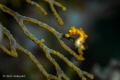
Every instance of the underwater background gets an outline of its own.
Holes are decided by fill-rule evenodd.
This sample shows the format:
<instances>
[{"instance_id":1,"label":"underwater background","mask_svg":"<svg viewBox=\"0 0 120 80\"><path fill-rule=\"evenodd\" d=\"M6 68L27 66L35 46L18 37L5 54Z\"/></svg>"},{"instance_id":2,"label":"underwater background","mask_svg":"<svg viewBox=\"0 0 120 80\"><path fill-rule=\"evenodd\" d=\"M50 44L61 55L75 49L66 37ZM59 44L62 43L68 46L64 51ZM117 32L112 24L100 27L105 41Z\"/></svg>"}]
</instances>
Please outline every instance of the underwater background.
<instances>
[{"instance_id":1,"label":"underwater background","mask_svg":"<svg viewBox=\"0 0 120 80\"><path fill-rule=\"evenodd\" d=\"M63 20L65 24L62 26L59 25L52 12L48 4L48 3L45 2L41 0L32 0L34 1L41 5L48 13L48 15L44 15L35 7L25 2L25 0L0 0L0 3L7 6L8 7L22 15L34 18L49 25L54 28L58 31L62 33L67 33L67 32L71 26L76 26L77 28L81 28L85 31L88 36L86 40L86 45L87 49L83 51L84 53L85 60L83 61L75 61L75 59L66 51L62 48L55 37L48 31L41 27L29 22L24 22L24 23L27 27L27 29L39 39L45 39L45 44L52 49L53 49L60 52L66 56L66 57L83 70L93 74L95 75L95 79L93 80L120 80L120 28L119 30L120 24L120 1L118 0L57 0L55 1L59 2L67 8L67 11L63 12L60 8L56 7L55 7L58 13ZM46 79L34 64L23 52L17 51L18 53L18 58L14 58L10 56L5 53L0 49L0 80L46 80ZM24 35L19 27L19 26L13 18L13 17L7 14L0 10L0 21L13 35L17 42L25 48L31 51L36 57L48 72L52 74L55 74L55 68L45 56L43 50L38 47L35 43L30 40ZM70 68L61 60L57 57L53 55L53 56L60 65L63 70L70 78L72 80L80 80L74 71ZM0 31L0 42L9 48L9 42L5 36L3 37ZM23 75L26 77L22 78L4 78L3 75L17 75L21 76ZM73 43L69 42L68 40L64 40L71 48L71 49L75 50L74 47Z\"/></svg>"}]
</instances>

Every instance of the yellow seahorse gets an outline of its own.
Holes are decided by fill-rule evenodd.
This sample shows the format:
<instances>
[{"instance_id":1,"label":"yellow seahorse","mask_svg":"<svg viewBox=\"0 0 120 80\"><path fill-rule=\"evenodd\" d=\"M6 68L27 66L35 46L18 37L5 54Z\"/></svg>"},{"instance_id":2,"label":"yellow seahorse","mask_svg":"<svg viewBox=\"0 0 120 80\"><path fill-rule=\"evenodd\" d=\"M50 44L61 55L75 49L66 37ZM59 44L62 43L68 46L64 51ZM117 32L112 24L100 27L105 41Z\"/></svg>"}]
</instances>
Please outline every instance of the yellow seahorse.
<instances>
[{"instance_id":1,"label":"yellow seahorse","mask_svg":"<svg viewBox=\"0 0 120 80\"><path fill-rule=\"evenodd\" d=\"M67 38L73 35L79 35L79 37L75 40L74 44L76 49L77 48L78 48L78 52L81 56L81 60L82 60L86 59L82 56L83 54L83 52L81 51L85 50L85 46L82 44L85 43L85 39L89 36L87 35L86 35L82 28L77 28L74 26L73 25L70 29L68 34L65 34L65 38L66 36Z\"/></svg>"}]
</instances>

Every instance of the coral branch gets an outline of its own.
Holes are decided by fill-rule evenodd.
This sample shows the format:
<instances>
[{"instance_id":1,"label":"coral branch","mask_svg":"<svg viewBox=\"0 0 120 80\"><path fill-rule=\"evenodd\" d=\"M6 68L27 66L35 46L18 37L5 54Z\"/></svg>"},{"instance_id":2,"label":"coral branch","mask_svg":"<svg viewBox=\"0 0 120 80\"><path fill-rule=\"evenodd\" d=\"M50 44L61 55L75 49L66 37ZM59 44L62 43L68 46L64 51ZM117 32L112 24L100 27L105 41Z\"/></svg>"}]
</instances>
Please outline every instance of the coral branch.
<instances>
[{"instance_id":1,"label":"coral branch","mask_svg":"<svg viewBox=\"0 0 120 80\"><path fill-rule=\"evenodd\" d=\"M81 69L77 67L62 54L61 54L58 52L54 50L47 47L44 43L45 40L44 39L38 40L34 35L29 32L24 24L24 21L28 21L32 23L36 24L44 28L52 33L53 33L53 34L58 40L62 47L66 50L72 55L77 59L75 60L84 60L80 58L82 54L79 55L77 54L73 51L63 42L61 38L63 37L64 34L62 34L57 31L53 28L46 24L39 21L35 19L20 15L19 13L15 12L12 10L1 4L0 3L0 8L2 11L7 13L13 16L19 25L22 31L26 37L27 37L34 42L41 48L42 48L45 53L46 56L55 67L56 68L57 76L52 75L48 73L47 72L44 68L31 52L26 49L25 49L17 43L16 42L12 35L6 28L2 27L2 30L4 34L8 37L10 44L11 51L8 51L4 46L0 44L0 48L5 52L10 55L14 57L17 57L16 49L20 50L26 54L27 55L28 55L31 60L32 61L34 62L42 74L49 80L53 79L58 80L64 79L66 80L70 80L63 71L60 67L58 63L52 58L51 54L57 55L60 58L65 62L66 62L69 67L73 68L74 72L75 70L76 72L82 80L86 80L87 78L83 75L85 75L91 79L95 78L94 77L93 75L81 70ZM60 4L61 3L56 2L53 0L43 0L49 3L52 10L54 14L58 20L61 25L63 24L63 22L61 18L59 16L54 8L53 4L54 4L60 7L64 10L65 10L67 9ZM81 40L79 41L84 41L81 43L84 43L86 37L85 37L83 39L83 32L84 34L85 36L87 35L84 32L84 31L80 30L82 33L82 35L80 32L80 38ZM25 0L29 3L36 6L36 7L40 7L41 6L37 6L39 5L35 3L30 0ZM68 37L64 36L64 37L68 38L74 42L75 41L76 43L76 40L74 40L70 38L69 38L71 35ZM84 45L82 44L81 46L80 44L81 51L84 50L82 46ZM2 26L1 23L0 26Z\"/></svg>"},{"instance_id":2,"label":"coral branch","mask_svg":"<svg viewBox=\"0 0 120 80\"><path fill-rule=\"evenodd\" d=\"M2 45L0 43L0 48L9 55L11 55L13 57L17 57L18 55L16 51L16 42L12 35L10 35L10 33L6 28L1 25L1 22L0 25L2 28L3 35L4 33L8 38L10 43L10 47L11 51L10 51Z\"/></svg>"},{"instance_id":3,"label":"coral branch","mask_svg":"<svg viewBox=\"0 0 120 80\"><path fill-rule=\"evenodd\" d=\"M64 25L64 23L60 17L55 9L53 4L57 5L57 6L62 8L63 11L66 11L66 8L59 3L54 1L55 0L43 0L47 2L48 2L53 13L55 17L58 21L60 25Z\"/></svg>"},{"instance_id":4,"label":"coral branch","mask_svg":"<svg viewBox=\"0 0 120 80\"><path fill-rule=\"evenodd\" d=\"M38 4L33 1L29 0L27 0L25 1L32 5L36 6L44 15L47 15L47 12Z\"/></svg>"},{"instance_id":5,"label":"coral branch","mask_svg":"<svg viewBox=\"0 0 120 80\"><path fill-rule=\"evenodd\" d=\"M61 4L53 0L44 0L44 1L49 3L51 9L55 17L58 21L60 25L64 25L64 22L63 21L58 14L54 7L54 5L55 5L62 8L63 11L66 11L66 8ZM36 6L44 15L47 15L47 12L39 5L33 1L29 0L27 0L25 1L32 5Z\"/></svg>"}]
</instances>

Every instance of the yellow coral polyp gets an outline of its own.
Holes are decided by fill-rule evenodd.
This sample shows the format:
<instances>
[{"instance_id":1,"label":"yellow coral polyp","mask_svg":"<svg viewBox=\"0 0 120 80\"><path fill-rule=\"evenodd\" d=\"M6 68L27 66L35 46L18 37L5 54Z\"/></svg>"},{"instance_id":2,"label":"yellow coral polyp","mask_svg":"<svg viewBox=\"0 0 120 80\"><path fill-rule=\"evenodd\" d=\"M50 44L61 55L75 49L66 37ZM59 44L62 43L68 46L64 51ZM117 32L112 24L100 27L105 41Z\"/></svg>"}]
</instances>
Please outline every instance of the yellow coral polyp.
<instances>
[{"instance_id":1,"label":"yellow coral polyp","mask_svg":"<svg viewBox=\"0 0 120 80\"><path fill-rule=\"evenodd\" d=\"M83 56L82 58L83 53L82 50L85 50L85 46L82 44L86 42L85 41L88 36L89 35L86 35L82 28L77 28L74 26L72 26L68 32L70 33L66 34L65 33L65 37L67 37L67 38L73 35L79 35L79 37L75 40L74 44L76 49L77 47L78 49L78 53L81 55L77 58L80 60L84 60Z\"/></svg>"}]
</instances>

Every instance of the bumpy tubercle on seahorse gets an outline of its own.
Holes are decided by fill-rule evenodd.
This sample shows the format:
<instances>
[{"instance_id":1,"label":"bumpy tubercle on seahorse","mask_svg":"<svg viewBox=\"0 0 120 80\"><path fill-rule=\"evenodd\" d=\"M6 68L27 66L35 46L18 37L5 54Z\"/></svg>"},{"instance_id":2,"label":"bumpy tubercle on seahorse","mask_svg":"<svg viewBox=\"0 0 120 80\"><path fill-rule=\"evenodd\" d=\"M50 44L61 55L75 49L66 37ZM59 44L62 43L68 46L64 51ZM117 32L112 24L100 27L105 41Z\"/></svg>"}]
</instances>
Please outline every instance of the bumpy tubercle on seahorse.
<instances>
[{"instance_id":1,"label":"bumpy tubercle on seahorse","mask_svg":"<svg viewBox=\"0 0 120 80\"><path fill-rule=\"evenodd\" d=\"M74 44L76 49L77 47L78 51L79 55L80 53L79 57L80 55L80 60L84 60L86 59L82 56L83 54L83 50L85 50L85 46L82 44L84 44L86 39L88 36L89 35L86 35L82 28L77 28L74 26L73 25L70 29L68 34L65 34L65 38L66 36L67 38L73 35L79 35L79 37L75 40Z\"/></svg>"}]
</instances>

